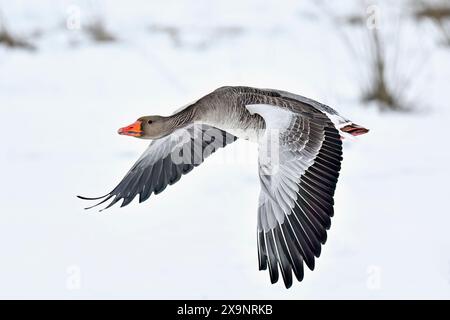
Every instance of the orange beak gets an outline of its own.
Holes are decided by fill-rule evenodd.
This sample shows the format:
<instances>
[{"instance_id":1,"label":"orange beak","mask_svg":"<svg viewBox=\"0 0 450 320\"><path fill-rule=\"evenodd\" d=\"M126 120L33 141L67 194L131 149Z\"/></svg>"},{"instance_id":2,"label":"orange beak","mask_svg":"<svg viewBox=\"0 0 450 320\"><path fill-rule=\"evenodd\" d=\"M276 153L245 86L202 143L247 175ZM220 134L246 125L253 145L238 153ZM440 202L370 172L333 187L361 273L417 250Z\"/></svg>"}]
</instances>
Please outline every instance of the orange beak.
<instances>
[{"instance_id":1,"label":"orange beak","mask_svg":"<svg viewBox=\"0 0 450 320\"><path fill-rule=\"evenodd\" d=\"M142 126L142 122L140 121L136 121L136 122L126 127L121 128L117 131L120 135L124 135L136 137L140 137L143 136Z\"/></svg>"}]
</instances>

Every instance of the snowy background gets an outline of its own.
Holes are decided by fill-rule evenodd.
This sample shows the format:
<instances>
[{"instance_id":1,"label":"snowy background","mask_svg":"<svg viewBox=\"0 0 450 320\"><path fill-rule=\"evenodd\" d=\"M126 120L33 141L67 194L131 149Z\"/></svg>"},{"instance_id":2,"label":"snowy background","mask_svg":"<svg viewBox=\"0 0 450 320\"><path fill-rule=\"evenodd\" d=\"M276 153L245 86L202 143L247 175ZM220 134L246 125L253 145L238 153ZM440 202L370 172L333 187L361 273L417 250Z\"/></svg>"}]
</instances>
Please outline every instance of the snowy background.
<instances>
[{"instance_id":1,"label":"snowy background","mask_svg":"<svg viewBox=\"0 0 450 320\"><path fill-rule=\"evenodd\" d=\"M450 298L450 211L447 202L449 196L450 156L447 127L450 119L450 40L444 7L449 1L285 1L274 0L126 1L64 1L0 0L0 104L1 128L0 179L0 298L188 298L199 299L436 298ZM117 129L145 114L166 114L222 85L244 85L282 89L313 98L331 106L355 122L371 129L370 133L352 141L345 141L343 166L336 194L335 218L314 272L306 272L304 281L287 290L281 282L271 286L268 273L257 271L256 215L259 186L256 163L256 147L242 140L218 152L179 182L140 205L135 202L123 209L116 207L102 213L82 210L86 204L75 195L102 195L115 186L149 143L117 135ZM380 39L386 64L384 78L396 100L394 111L382 101L363 99L373 86L374 32ZM426 16L425 4L443 9Z\"/></svg>"}]
</instances>

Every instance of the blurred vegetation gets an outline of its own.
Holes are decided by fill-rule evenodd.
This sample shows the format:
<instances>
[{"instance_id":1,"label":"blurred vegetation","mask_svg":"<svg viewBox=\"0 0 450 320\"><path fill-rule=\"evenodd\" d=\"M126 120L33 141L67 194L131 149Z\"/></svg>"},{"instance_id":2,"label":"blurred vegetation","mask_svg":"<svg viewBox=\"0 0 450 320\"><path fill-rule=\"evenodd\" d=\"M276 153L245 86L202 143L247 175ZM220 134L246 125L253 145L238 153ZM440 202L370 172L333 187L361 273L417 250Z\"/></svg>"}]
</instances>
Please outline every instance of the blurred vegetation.
<instances>
[{"instance_id":1,"label":"blurred vegetation","mask_svg":"<svg viewBox=\"0 0 450 320\"><path fill-rule=\"evenodd\" d=\"M450 1L436 3L421 1L415 6L417 7L414 11L415 18L418 20L428 20L434 23L437 27L441 34L443 38L443 43L448 46L450 46Z\"/></svg>"},{"instance_id":2,"label":"blurred vegetation","mask_svg":"<svg viewBox=\"0 0 450 320\"><path fill-rule=\"evenodd\" d=\"M106 29L105 24L101 18L94 18L84 29L87 34L88 34L91 39L97 42L113 42L117 40L115 36L109 31Z\"/></svg>"},{"instance_id":3,"label":"blurred vegetation","mask_svg":"<svg viewBox=\"0 0 450 320\"><path fill-rule=\"evenodd\" d=\"M225 26L209 28L197 28L195 31L203 36L196 40L198 41L188 41L184 40L183 34L187 32L180 27L169 25L154 24L150 26L149 31L152 33L164 34L169 38L174 46L181 47L189 47L203 50L210 47L215 43L223 39L236 37L240 35L244 32L243 28L239 26Z\"/></svg>"},{"instance_id":4,"label":"blurred vegetation","mask_svg":"<svg viewBox=\"0 0 450 320\"><path fill-rule=\"evenodd\" d=\"M380 40L380 36L378 30L375 28L369 31L369 41L371 54L369 60L369 64L371 72L371 77L369 87L363 94L362 101L369 102L375 102L379 105L381 109L387 109L395 111L403 111L407 109L402 105L400 95L394 88L390 86L386 76L386 57L384 53L383 43Z\"/></svg>"},{"instance_id":5,"label":"blurred vegetation","mask_svg":"<svg viewBox=\"0 0 450 320\"><path fill-rule=\"evenodd\" d=\"M29 50L35 50L36 48L34 45L23 37L17 36L19 35L14 35L10 32L6 26L6 23L4 18L1 12L0 13L0 45L3 45L10 48L19 48Z\"/></svg>"},{"instance_id":6,"label":"blurred vegetation","mask_svg":"<svg viewBox=\"0 0 450 320\"><path fill-rule=\"evenodd\" d=\"M321 10L320 14L327 16L336 24L335 30L357 62L353 64L357 72L361 73L363 81L358 81L360 92L360 100L365 104L374 104L381 110L404 111L411 110L402 98L404 90L409 90L410 80L395 73L406 70L397 70L398 66L386 54L388 48L397 55L401 46L397 43L391 44L392 34L386 34L385 30L380 30L376 25L372 28L367 25L369 2L361 0L359 10L339 15L332 5L326 1L316 1ZM201 37L194 37L196 40L186 40L186 34L191 31L175 25L152 24L147 31L151 33L157 33L168 37L175 47L187 47L204 50L222 39L232 38L241 35L245 30L238 26L226 26L195 29L195 33L201 34ZM436 26L436 31L440 36L441 42L450 47L450 0L404 0L405 19L419 21L428 21ZM118 41L118 37L106 27L104 13L100 7L92 6L84 16L86 20L78 29L82 32L74 34L77 41L87 39L97 43L109 43ZM9 29L0 11L0 44L9 48L15 48L29 50L35 50L36 46L31 42L32 36L25 37L15 34ZM387 33L395 33L391 27ZM67 33L74 32L65 27ZM400 88L399 82L403 86L401 92ZM361 35L360 39L354 36Z\"/></svg>"}]
</instances>

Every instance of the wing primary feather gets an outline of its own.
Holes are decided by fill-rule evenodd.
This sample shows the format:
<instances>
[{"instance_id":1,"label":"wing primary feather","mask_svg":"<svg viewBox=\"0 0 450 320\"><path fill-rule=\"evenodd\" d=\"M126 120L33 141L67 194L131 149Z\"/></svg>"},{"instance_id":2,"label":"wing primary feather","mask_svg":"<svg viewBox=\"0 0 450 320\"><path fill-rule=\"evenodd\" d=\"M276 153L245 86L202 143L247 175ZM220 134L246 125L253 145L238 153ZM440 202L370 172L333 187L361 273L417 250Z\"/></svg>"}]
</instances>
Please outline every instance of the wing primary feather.
<instances>
[{"instance_id":1,"label":"wing primary feather","mask_svg":"<svg viewBox=\"0 0 450 320\"><path fill-rule=\"evenodd\" d=\"M160 193L165 190L165 189L169 184L169 180L168 178L170 174L171 164L172 163L169 157L166 157L162 162L162 166L159 178L157 179L157 183L155 187L154 193L156 195Z\"/></svg>"},{"instance_id":2,"label":"wing primary feather","mask_svg":"<svg viewBox=\"0 0 450 320\"><path fill-rule=\"evenodd\" d=\"M311 250L315 257L319 257L321 252L321 247L319 239L317 237L312 229L313 228L303 214L300 214L295 216L298 220L309 244L309 246ZM292 214L296 215L295 214L294 211Z\"/></svg>"},{"instance_id":3,"label":"wing primary feather","mask_svg":"<svg viewBox=\"0 0 450 320\"><path fill-rule=\"evenodd\" d=\"M139 170L140 173L139 176L128 189L129 189L127 196L126 196L123 198L124 200L121 205L121 207L124 207L131 203L139 192L139 187L141 184L145 170Z\"/></svg>"},{"instance_id":4,"label":"wing primary feather","mask_svg":"<svg viewBox=\"0 0 450 320\"><path fill-rule=\"evenodd\" d=\"M258 245L258 254L259 270L266 270L267 268L267 254L265 246L264 235L264 231L262 230L258 230L257 233L258 233L257 237Z\"/></svg>"},{"instance_id":5,"label":"wing primary feather","mask_svg":"<svg viewBox=\"0 0 450 320\"><path fill-rule=\"evenodd\" d=\"M290 254L288 248L284 245L284 241L281 239L282 237L280 234L280 225L274 229L271 230L274 241L280 267L284 283L286 288L290 288L292 285L292 273L291 264L292 258L289 260L286 254Z\"/></svg>"},{"instance_id":6,"label":"wing primary feather","mask_svg":"<svg viewBox=\"0 0 450 320\"><path fill-rule=\"evenodd\" d=\"M312 214L306 214L301 208L297 201L295 201L295 206L293 209L293 214L295 215L296 219L300 219L298 217L299 215L303 215L309 222L319 241L323 244L326 242L327 236L326 230L320 221Z\"/></svg>"},{"instance_id":7,"label":"wing primary feather","mask_svg":"<svg viewBox=\"0 0 450 320\"><path fill-rule=\"evenodd\" d=\"M269 230L268 232L264 232L265 247L267 248L268 265L270 278L272 284L276 283L277 282L279 277L277 261L275 255L273 245L274 245L274 241Z\"/></svg>"},{"instance_id":8,"label":"wing primary feather","mask_svg":"<svg viewBox=\"0 0 450 320\"><path fill-rule=\"evenodd\" d=\"M92 206L85 208L85 210L89 210L96 207L101 205L102 204L106 202L114 196L112 195L107 195L109 196L102 201Z\"/></svg>"},{"instance_id":9,"label":"wing primary feather","mask_svg":"<svg viewBox=\"0 0 450 320\"><path fill-rule=\"evenodd\" d=\"M150 196L152 191L150 187L151 187L150 182L153 170L153 167L150 167L145 169L143 174L142 176L144 179L142 189L139 194L139 203L141 203L147 200Z\"/></svg>"},{"instance_id":10,"label":"wing primary feather","mask_svg":"<svg viewBox=\"0 0 450 320\"><path fill-rule=\"evenodd\" d=\"M282 230L281 230L284 236L286 242L286 246L290 248L290 252L292 253L292 265L294 273L298 281L302 281L304 276L303 262L303 258L296 245L296 241L292 238L296 235L294 235L289 222L284 222L281 226Z\"/></svg>"},{"instance_id":11,"label":"wing primary feather","mask_svg":"<svg viewBox=\"0 0 450 320\"><path fill-rule=\"evenodd\" d=\"M288 222L295 239L302 253L303 259L310 270L314 270L314 255L305 239L306 235L304 231L301 226L300 222L296 216L294 217L298 220L291 219L291 215L287 215L286 218Z\"/></svg>"},{"instance_id":12,"label":"wing primary feather","mask_svg":"<svg viewBox=\"0 0 450 320\"><path fill-rule=\"evenodd\" d=\"M104 198L110 195L110 193L109 193L105 195L100 197L88 197L77 195L76 197L83 200L99 200Z\"/></svg>"}]
</instances>

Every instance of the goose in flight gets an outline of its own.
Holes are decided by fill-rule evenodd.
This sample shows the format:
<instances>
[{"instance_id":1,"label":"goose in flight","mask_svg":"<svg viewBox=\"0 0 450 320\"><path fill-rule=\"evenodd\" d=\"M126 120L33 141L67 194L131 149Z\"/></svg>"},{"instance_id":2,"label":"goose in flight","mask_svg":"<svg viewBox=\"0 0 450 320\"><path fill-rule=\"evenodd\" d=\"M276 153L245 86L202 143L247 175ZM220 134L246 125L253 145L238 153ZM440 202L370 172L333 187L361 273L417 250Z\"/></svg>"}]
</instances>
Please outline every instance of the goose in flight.
<instances>
[{"instance_id":1,"label":"goose in flight","mask_svg":"<svg viewBox=\"0 0 450 320\"><path fill-rule=\"evenodd\" d=\"M354 136L367 133L368 129L360 126L341 116L332 108L302 96L279 90L227 86L218 89L169 116L143 116L131 125L120 129L118 134L152 140L148 148L116 187L105 196L96 198L78 197L85 200L95 200L100 201L88 209L104 204L109 208L121 200L123 208L139 195L139 202L145 201L153 194L158 194L204 161L210 154L240 138L258 143L258 154L259 176L261 188L259 199L257 225L257 242L259 270L269 269L271 283L277 283L280 272L287 289L292 285L292 272L299 282L304 278L304 263L310 270L314 270L315 258L320 256L321 245L325 243L333 214L334 195L342 160L342 138L349 134Z\"/></svg>"}]
</instances>

